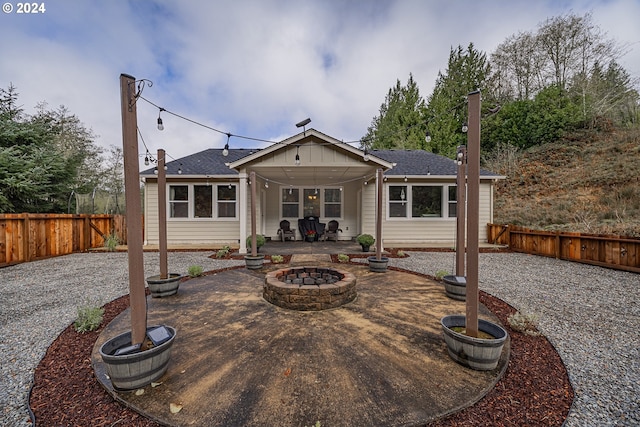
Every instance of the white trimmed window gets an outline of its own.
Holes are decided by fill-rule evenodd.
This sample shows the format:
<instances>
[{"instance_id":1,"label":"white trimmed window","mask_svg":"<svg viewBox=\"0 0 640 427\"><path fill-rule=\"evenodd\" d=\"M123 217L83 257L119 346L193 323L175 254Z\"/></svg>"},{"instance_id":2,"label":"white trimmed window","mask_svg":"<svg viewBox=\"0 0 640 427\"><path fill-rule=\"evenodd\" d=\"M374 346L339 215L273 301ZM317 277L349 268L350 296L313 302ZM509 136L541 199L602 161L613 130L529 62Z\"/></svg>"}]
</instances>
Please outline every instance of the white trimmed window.
<instances>
[{"instance_id":1,"label":"white trimmed window","mask_svg":"<svg viewBox=\"0 0 640 427\"><path fill-rule=\"evenodd\" d=\"M387 198L388 202L387 215L388 218L423 219L456 217L456 186L452 185L435 185L413 184L407 184L403 185L387 185Z\"/></svg>"},{"instance_id":2,"label":"white trimmed window","mask_svg":"<svg viewBox=\"0 0 640 427\"><path fill-rule=\"evenodd\" d=\"M281 201L280 208L282 218L300 218L309 216L336 219L341 219L343 210L343 201L341 187L311 188L304 188L282 187L280 194Z\"/></svg>"},{"instance_id":3,"label":"white trimmed window","mask_svg":"<svg viewBox=\"0 0 640 427\"><path fill-rule=\"evenodd\" d=\"M237 184L215 184L214 185L204 184L191 184L169 185L169 218L204 219L209 219L216 218L225 220L238 218L237 189Z\"/></svg>"}]
</instances>

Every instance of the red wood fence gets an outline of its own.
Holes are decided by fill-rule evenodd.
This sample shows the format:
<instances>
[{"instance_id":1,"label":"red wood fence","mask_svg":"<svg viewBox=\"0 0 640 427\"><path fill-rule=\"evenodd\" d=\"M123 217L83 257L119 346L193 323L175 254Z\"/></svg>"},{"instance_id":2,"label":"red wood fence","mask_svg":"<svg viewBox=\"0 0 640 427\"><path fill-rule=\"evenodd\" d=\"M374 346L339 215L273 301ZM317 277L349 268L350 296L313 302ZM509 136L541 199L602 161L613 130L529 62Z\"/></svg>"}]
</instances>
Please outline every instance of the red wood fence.
<instances>
[{"instance_id":1,"label":"red wood fence","mask_svg":"<svg viewBox=\"0 0 640 427\"><path fill-rule=\"evenodd\" d=\"M80 252L104 246L104 237L114 232L122 244L126 244L126 234L125 217L120 215L33 214L27 213L21 214L0 214L0 267L43 258L68 254L75 252Z\"/></svg>"},{"instance_id":2,"label":"red wood fence","mask_svg":"<svg viewBox=\"0 0 640 427\"><path fill-rule=\"evenodd\" d=\"M508 245L511 250L515 251L602 266L610 268L640 273L640 239L620 236L600 235L554 231L540 231L512 225L504 225L488 224L487 235L489 243Z\"/></svg>"}]
</instances>

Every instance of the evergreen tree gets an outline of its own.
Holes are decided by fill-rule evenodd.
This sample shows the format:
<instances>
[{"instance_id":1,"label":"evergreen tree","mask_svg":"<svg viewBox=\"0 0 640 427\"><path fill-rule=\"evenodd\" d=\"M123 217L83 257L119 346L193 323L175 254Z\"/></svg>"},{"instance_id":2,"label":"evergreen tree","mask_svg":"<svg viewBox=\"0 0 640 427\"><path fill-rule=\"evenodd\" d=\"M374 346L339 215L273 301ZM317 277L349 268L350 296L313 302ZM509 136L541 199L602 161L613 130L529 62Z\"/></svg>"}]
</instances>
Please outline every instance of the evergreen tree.
<instances>
[{"instance_id":1,"label":"evergreen tree","mask_svg":"<svg viewBox=\"0 0 640 427\"><path fill-rule=\"evenodd\" d=\"M425 149L449 157L455 156L457 146L466 144L466 136L462 131L462 127L467 119L466 97L472 91L484 88L490 73L490 67L486 58L486 54L478 52L471 42L465 50L460 46L450 51L447 70L439 73L432 95L428 98L426 113L426 119L431 141L425 145ZM483 101L483 107L486 107L486 97Z\"/></svg>"},{"instance_id":2,"label":"evergreen tree","mask_svg":"<svg viewBox=\"0 0 640 427\"><path fill-rule=\"evenodd\" d=\"M425 106L424 100L419 93L419 89L411 73L405 87L397 80L395 87L390 88L385 98L385 102L380 106L379 115L374 118L365 135L361 140L361 148L374 149L424 149L425 143L425 127L423 118Z\"/></svg>"}]
</instances>

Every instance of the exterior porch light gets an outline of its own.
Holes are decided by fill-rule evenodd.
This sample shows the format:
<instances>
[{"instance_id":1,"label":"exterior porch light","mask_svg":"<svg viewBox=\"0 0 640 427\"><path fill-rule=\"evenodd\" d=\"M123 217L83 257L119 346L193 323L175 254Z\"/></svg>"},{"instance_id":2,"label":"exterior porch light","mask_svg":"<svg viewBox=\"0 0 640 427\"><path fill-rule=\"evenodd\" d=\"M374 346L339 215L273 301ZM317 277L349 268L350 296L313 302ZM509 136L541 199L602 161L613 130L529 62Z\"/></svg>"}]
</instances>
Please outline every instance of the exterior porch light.
<instances>
[{"instance_id":1,"label":"exterior porch light","mask_svg":"<svg viewBox=\"0 0 640 427\"><path fill-rule=\"evenodd\" d=\"M165 110L164 108L159 108L159 115L157 121L157 127L160 131L164 130L164 127L163 122L160 115L162 111L166 111Z\"/></svg>"}]
</instances>

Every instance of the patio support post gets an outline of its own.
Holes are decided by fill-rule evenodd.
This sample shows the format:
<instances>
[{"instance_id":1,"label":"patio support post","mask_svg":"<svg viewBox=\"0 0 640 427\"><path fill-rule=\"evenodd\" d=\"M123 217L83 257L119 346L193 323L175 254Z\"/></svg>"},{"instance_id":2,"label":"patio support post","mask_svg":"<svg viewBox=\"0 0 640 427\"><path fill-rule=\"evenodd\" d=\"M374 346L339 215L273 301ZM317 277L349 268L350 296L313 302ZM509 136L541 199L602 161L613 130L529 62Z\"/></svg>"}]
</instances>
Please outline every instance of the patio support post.
<instances>
[{"instance_id":1,"label":"patio support post","mask_svg":"<svg viewBox=\"0 0 640 427\"><path fill-rule=\"evenodd\" d=\"M377 190L376 213L376 258L379 262L381 260L382 244L382 200L383 178L383 172L381 168L378 168L376 174Z\"/></svg>"},{"instance_id":2,"label":"patio support post","mask_svg":"<svg viewBox=\"0 0 640 427\"><path fill-rule=\"evenodd\" d=\"M120 78L124 169L127 227L128 265L131 316L131 329L132 345L142 343L146 334L147 313L145 289L143 257L142 215L140 194L139 177L136 98L135 78L121 73Z\"/></svg>"},{"instance_id":3,"label":"patio support post","mask_svg":"<svg viewBox=\"0 0 640 427\"><path fill-rule=\"evenodd\" d=\"M466 158L467 154L465 145L458 148L458 156L457 160L458 164L457 173L457 192L456 215L457 219L456 234L456 270L455 275L461 277L465 277L465 254L466 250L465 239L466 209Z\"/></svg>"},{"instance_id":4,"label":"patio support post","mask_svg":"<svg viewBox=\"0 0 640 427\"><path fill-rule=\"evenodd\" d=\"M467 262L466 298L466 334L472 337L478 337L478 284L479 262L479 200L480 176L480 91L473 91L468 96L468 131L467 138L468 160L468 215L467 238L468 253Z\"/></svg>"},{"instance_id":5,"label":"patio support post","mask_svg":"<svg viewBox=\"0 0 640 427\"><path fill-rule=\"evenodd\" d=\"M247 192L247 179L246 172L241 171L239 175L239 213L239 231L240 235L239 242L239 254L246 254L247 252L246 238L247 234L247 199L248 201Z\"/></svg>"},{"instance_id":6,"label":"patio support post","mask_svg":"<svg viewBox=\"0 0 640 427\"><path fill-rule=\"evenodd\" d=\"M157 154L158 182L157 180L158 194L158 209L159 231L159 245L160 267L160 279L168 279L167 240L167 235L166 220L167 216L166 207L166 182L165 159L165 153L164 149L158 149Z\"/></svg>"},{"instance_id":7,"label":"patio support post","mask_svg":"<svg viewBox=\"0 0 640 427\"><path fill-rule=\"evenodd\" d=\"M257 256L257 249L256 226L256 178L255 173L253 170L250 174L251 196L251 256Z\"/></svg>"}]
</instances>

